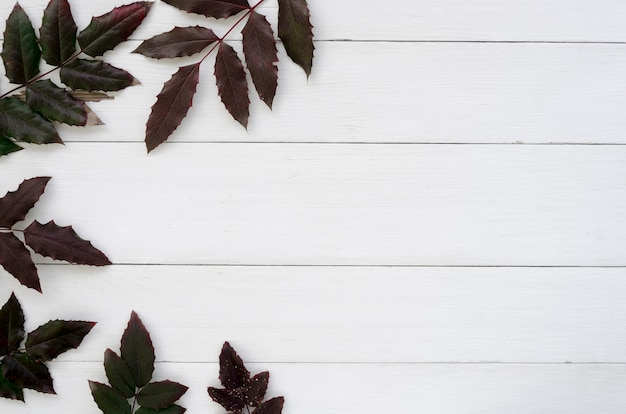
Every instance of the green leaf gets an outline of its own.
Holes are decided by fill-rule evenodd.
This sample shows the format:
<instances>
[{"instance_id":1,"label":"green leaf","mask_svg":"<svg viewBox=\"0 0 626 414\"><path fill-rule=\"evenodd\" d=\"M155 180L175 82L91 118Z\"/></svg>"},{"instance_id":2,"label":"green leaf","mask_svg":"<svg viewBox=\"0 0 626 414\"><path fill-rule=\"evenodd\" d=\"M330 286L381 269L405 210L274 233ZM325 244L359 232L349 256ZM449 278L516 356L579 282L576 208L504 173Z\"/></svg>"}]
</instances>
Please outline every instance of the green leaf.
<instances>
[{"instance_id":1,"label":"green leaf","mask_svg":"<svg viewBox=\"0 0 626 414\"><path fill-rule=\"evenodd\" d=\"M10 399L24 401L23 388L17 384L14 383L5 378L2 373L2 371L0 368L0 397Z\"/></svg>"},{"instance_id":2,"label":"green leaf","mask_svg":"<svg viewBox=\"0 0 626 414\"><path fill-rule=\"evenodd\" d=\"M149 2L137 2L115 8L110 12L100 16L92 18L90 24L78 35L78 41L83 53L93 57L104 55L105 52L114 48L119 44L127 39L142 22L147 15L153 3Z\"/></svg>"},{"instance_id":3,"label":"green leaf","mask_svg":"<svg viewBox=\"0 0 626 414\"><path fill-rule=\"evenodd\" d=\"M19 84L24 84L39 73L39 65L41 54L34 29L30 20L20 5L17 2L6 22L6 26L4 34L3 48L0 54L3 60L7 76L11 82Z\"/></svg>"},{"instance_id":4,"label":"green leaf","mask_svg":"<svg viewBox=\"0 0 626 414\"><path fill-rule=\"evenodd\" d=\"M311 73L314 49L312 27L310 20L310 14L306 0L278 0L279 7L278 18L278 34L283 43L289 57L297 64L303 68L308 77Z\"/></svg>"},{"instance_id":5,"label":"green leaf","mask_svg":"<svg viewBox=\"0 0 626 414\"><path fill-rule=\"evenodd\" d=\"M158 410L163 409L168 407L182 397L189 388L179 383L167 380L165 381L155 382L147 384L139 393L137 396L137 401L141 406Z\"/></svg>"},{"instance_id":6,"label":"green leaf","mask_svg":"<svg viewBox=\"0 0 626 414\"><path fill-rule=\"evenodd\" d=\"M58 143L62 143L61 139L51 123L40 115L32 110L28 105L16 97L7 97L0 99L0 133L10 136L19 141L39 144Z\"/></svg>"},{"instance_id":7,"label":"green leaf","mask_svg":"<svg viewBox=\"0 0 626 414\"><path fill-rule=\"evenodd\" d=\"M42 23L40 30L40 41L44 60L50 65L59 66L75 54L76 51L77 27L72 15L70 5L67 0L51 0L44 11Z\"/></svg>"},{"instance_id":8,"label":"green leaf","mask_svg":"<svg viewBox=\"0 0 626 414\"><path fill-rule=\"evenodd\" d=\"M25 353L14 353L4 357L2 361L3 374L6 379L24 388L32 389L44 393L55 394L53 387L53 381L48 369L44 363L33 359Z\"/></svg>"},{"instance_id":9,"label":"green leaf","mask_svg":"<svg viewBox=\"0 0 626 414\"><path fill-rule=\"evenodd\" d=\"M19 302L13 293L0 310L0 357L7 355L18 350L19 347L24 338L24 314Z\"/></svg>"},{"instance_id":10,"label":"green leaf","mask_svg":"<svg viewBox=\"0 0 626 414\"><path fill-rule=\"evenodd\" d=\"M136 83L135 78L127 72L102 61L92 60L75 59L61 68L60 73L61 81L66 85L75 90L80 89L91 91L97 90L108 91L117 91L123 89Z\"/></svg>"},{"instance_id":11,"label":"green leaf","mask_svg":"<svg viewBox=\"0 0 626 414\"><path fill-rule=\"evenodd\" d=\"M158 409L153 409L145 407L141 407L137 410L135 414L182 414L186 412L186 408L176 405L172 405L166 408L157 410Z\"/></svg>"},{"instance_id":12,"label":"green leaf","mask_svg":"<svg viewBox=\"0 0 626 414\"><path fill-rule=\"evenodd\" d=\"M19 151L23 149L22 147L16 144L12 140L5 136L0 134L0 156L8 155L8 154Z\"/></svg>"},{"instance_id":13,"label":"green leaf","mask_svg":"<svg viewBox=\"0 0 626 414\"><path fill-rule=\"evenodd\" d=\"M150 382L154 368L155 357L154 348L149 333L136 313L133 311L127 327L122 336L121 343L121 358L127 363L137 387L142 387Z\"/></svg>"},{"instance_id":14,"label":"green leaf","mask_svg":"<svg viewBox=\"0 0 626 414\"><path fill-rule=\"evenodd\" d=\"M110 349L105 350L104 363L105 372L111 386L118 390L127 398L131 398L135 393L136 385L134 381L133 376L126 362L113 351Z\"/></svg>"},{"instance_id":15,"label":"green leaf","mask_svg":"<svg viewBox=\"0 0 626 414\"><path fill-rule=\"evenodd\" d=\"M48 361L69 350L77 348L85 337L91 330L95 326L95 322L54 320L48 322L29 333L25 344L27 353L32 357L41 361Z\"/></svg>"},{"instance_id":16,"label":"green leaf","mask_svg":"<svg viewBox=\"0 0 626 414\"><path fill-rule=\"evenodd\" d=\"M75 98L64 89L59 87L49 80L41 80L31 84L26 87L26 103L33 109L41 114L48 119L66 124L79 126L96 125L103 124L98 118L88 107L84 102Z\"/></svg>"},{"instance_id":17,"label":"green leaf","mask_svg":"<svg viewBox=\"0 0 626 414\"><path fill-rule=\"evenodd\" d=\"M89 381L89 384L93 398L100 409L104 414L131 414L131 406L123 395L119 391L104 384L92 381Z\"/></svg>"}]
</instances>

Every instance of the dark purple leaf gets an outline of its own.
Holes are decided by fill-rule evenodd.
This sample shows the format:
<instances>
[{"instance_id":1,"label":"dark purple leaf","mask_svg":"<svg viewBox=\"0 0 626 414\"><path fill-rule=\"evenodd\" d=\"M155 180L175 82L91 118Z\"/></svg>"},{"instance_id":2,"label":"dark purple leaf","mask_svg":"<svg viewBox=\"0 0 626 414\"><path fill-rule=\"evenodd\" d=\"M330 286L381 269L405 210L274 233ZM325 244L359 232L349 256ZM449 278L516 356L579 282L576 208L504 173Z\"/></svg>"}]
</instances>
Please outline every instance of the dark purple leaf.
<instances>
[{"instance_id":1,"label":"dark purple leaf","mask_svg":"<svg viewBox=\"0 0 626 414\"><path fill-rule=\"evenodd\" d=\"M126 330L124 332L121 341L121 358L127 363L137 387L142 387L150 382L154 368L155 357L154 348L149 333L136 313L133 311Z\"/></svg>"},{"instance_id":2,"label":"dark purple leaf","mask_svg":"<svg viewBox=\"0 0 626 414\"><path fill-rule=\"evenodd\" d=\"M3 60L7 76L11 82L19 84L24 84L39 73L39 65L41 54L34 29L30 20L20 5L17 2L6 22L6 26L4 34L3 49L0 55Z\"/></svg>"},{"instance_id":3,"label":"dark purple leaf","mask_svg":"<svg viewBox=\"0 0 626 414\"><path fill-rule=\"evenodd\" d=\"M172 405L166 408L158 410L145 407L141 407L137 410L135 414L182 414L186 412L186 408L176 405Z\"/></svg>"},{"instance_id":4,"label":"dark purple leaf","mask_svg":"<svg viewBox=\"0 0 626 414\"><path fill-rule=\"evenodd\" d=\"M17 384L14 383L5 378L2 373L2 371L0 368L0 397L9 399L18 400L24 402L23 388Z\"/></svg>"},{"instance_id":5,"label":"dark purple leaf","mask_svg":"<svg viewBox=\"0 0 626 414\"><path fill-rule=\"evenodd\" d=\"M110 384L127 398L131 398L135 393L136 385L134 381L133 376L126 362L113 351L110 349L105 350L104 362L104 366L106 374Z\"/></svg>"},{"instance_id":6,"label":"dark purple leaf","mask_svg":"<svg viewBox=\"0 0 626 414\"><path fill-rule=\"evenodd\" d=\"M221 405L225 410L235 412L240 412L245 406L245 398L243 394L243 390L241 388L231 389L221 389L212 387L208 387L208 392L209 396L217 403Z\"/></svg>"},{"instance_id":7,"label":"dark purple leaf","mask_svg":"<svg viewBox=\"0 0 626 414\"><path fill-rule=\"evenodd\" d=\"M44 60L50 65L59 66L73 56L76 51L77 27L72 14L69 2L66 0L51 0L45 10L40 31L40 41Z\"/></svg>"},{"instance_id":8,"label":"dark purple leaf","mask_svg":"<svg viewBox=\"0 0 626 414\"><path fill-rule=\"evenodd\" d=\"M208 17L218 18L228 18L242 11L251 8L247 0L162 0L165 2L184 11L204 15Z\"/></svg>"},{"instance_id":9,"label":"dark purple leaf","mask_svg":"<svg viewBox=\"0 0 626 414\"><path fill-rule=\"evenodd\" d=\"M152 2L137 2L119 7L117 7L104 15L92 18L90 24L78 35L78 41L83 53L93 57L100 56L107 51L112 49L127 39L144 20L153 4Z\"/></svg>"},{"instance_id":10,"label":"dark purple leaf","mask_svg":"<svg viewBox=\"0 0 626 414\"><path fill-rule=\"evenodd\" d=\"M23 311L15 295L13 293L0 310L0 357L11 353L17 351L24 338L24 316Z\"/></svg>"},{"instance_id":11,"label":"dark purple leaf","mask_svg":"<svg viewBox=\"0 0 626 414\"><path fill-rule=\"evenodd\" d=\"M31 84L26 87L26 103L33 109L43 115L47 119L72 125L82 126L93 125L101 125L102 123L83 101L75 98L64 89L57 86L50 80L41 80Z\"/></svg>"},{"instance_id":12,"label":"dark purple leaf","mask_svg":"<svg viewBox=\"0 0 626 414\"><path fill-rule=\"evenodd\" d=\"M283 43L289 57L297 64L303 68L308 77L311 73L314 49L312 28L309 10L306 0L278 0L279 7L278 18L278 34Z\"/></svg>"},{"instance_id":13,"label":"dark purple leaf","mask_svg":"<svg viewBox=\"0 0 626 414\"><path fill-rule=\"evenodd\" d=\"M137 401L139 405L156 410L165 409L173 404L184 395L189 388L181 384L167 380L148 384L137 394Z\"/></svg>"},{"instance_id":14,"label":"dark purple leaf","mask_svg":"<svg viewBox=\"0 0 626 414\"><path fill-rule=\"evenodd\" d=\"M281 414L284 404L284 397L275 397L263 403L252 412L252 414Z\"/></svg>"},{"instance_id":15,"label":"dark purple leaf","mask_svg":"<svg viewBox=\"0 0 626 414\"><path fill-rule=\"evenodd\" d=\"M131 414L132 410L130 405L124 396L119 391L104 384L92 381L89 381L89 384L93 398L100 409L104 414Z\"/></svg>"},{"instance_id":16,"label":"dark purple leaf","mask_svg":"<svg viewBox=\"0 0 626 414\"><path fill-rule=\"evenodd\" d=\"M8 155L8 154L22 150L23 148L18 145L13 141L9 138L1 134L0 135L0 156Z\"/></svg>"},{"instance_id":17,"label":"dark purple leaf","mask_svg":"<svg viewBox=\"0 0 626 414\"><path fill-rule=\"evenodd\" d=\"M269 377L270 376L269 372L265 371L258 374L251 378L249 382L244 386L244 390L246 399L246 403L250 406L255 407L259 405L264 398L268 387Z\"/></svg>"},{"instance_id":18,"label":"dark purple leaf","mask_svg":"<svg viewBox=\"0 0 626 414\"><path fill-rule=\"evenodd\" d=\"M247 126L249 115L249 104L247 80L244 68L235 50L229 45L222 42L218 50L215 63L215 74L219 95L226 108L237 121L245 127Z\"/></svg>"},{"instance_id":19,"label":"dark purple leaf","mask_svg":"<svg viewBox=\"0 0 626 414\"><path fill-rule=\"evenodd\" d=\"M61 81L72 89L81 89L89 91L99 90L106 91L118 91L137 83L134 77L124 70L118 68L102 61L96 60L90 60L76 59L61 68L60 73Z\"/></svg>"},{"instance_id":20,"label":"dark purple leaf","mask_svg":"<svg viewBox=\"0 0 626 414\"><path fill-rule=\"evenodd\" d=\"M250 373L245 367L243 361L229 343L225 342L223 345L219 358L220 367L219 376L220 381L225 388L237 388L246 384L250 378Z\"/></svg>"},{"instance_id":21,"label":"dark purple leaf","mask_svg":"<svg viewBox=\"0 0 626 414\"><path fill-rule=\"evenodd\" d=\"M10 381L24 388L32 389L44 393L55 394L53 386L53 381L48 369L44 363L33 359L28 355L24 353L15 353L5 356L2 360L3 376Z\"/></svg>"},{"instance_id":22,"label":"dark purple leaf","mask_svg":"<svg viewBox=\"0 0 626 414\"><path fill-rule=\"evenodd\" d=\"M44 192L45 188L51 177L35 177L23 181L15 191L9 192L0 199L0 227L10 228L18 222L24 220L25 216L34 206Z\"/></svg>"},{"instance_id":23,"label":"dark purple leaf","mask_svg":"<svg viewBox=\"0 0 626 414\"><path fill-rule=\"evenodd\" d=\"M219 40L213 30L198 26L193 27L176 27L169 32L160 34L145 41L137 48L132 53L139 53L150 58L172 58L184 56L190 56L203 50L210 45Z\"/></svg>"},{"instance_id":24,"label":"dark purple leaf","mask_svg":"<svg viewBox=\"0 0 626 414\"><path fill-rule=\"evenodd\" d=\"M12 137L19 141L38 144L57 143L62 143L61 139L51 123L39 114L35 112L25 103L16 97L5 97L0 100L0 133L6 136Z\"/></svg>"},{"instance_id":25,"label":"dark purple leaf","mask_svg":"<svg viewBox=\"0 0 626 414\"><path fill-rule=\"evenodd\" d=\"M278 71L275 63L278 62L278 58L274 34L270 24L264 16L254 11L250 15L248 20L242 31L243 39L243 49L247 67L260 98L271 108L276 91L278 80Z\"/></svg>"},{"instance_id":26,"label":"dark purple leaf","mask_svg":"<svg viewBox=\"0 0 626 414\"><path fill-rule=\"evenodd\" d=\"M31 258L29 251L19 239L10 233L4 233L0 232L0 265L8 272L21 282L21 284L41 292L41 288L36 268Z\"/></svg>"},{"instance_id":27,"label":"dark purple leaf","mask_svg":"<svg viewBox=\"0 0 626 414\"><path fill-rule=\"evenodd\" d=\"M145 141L149 153L166 140L180 124L186 115L192 104L193 99L199 79L199 72L200 62L192 65L182 67L165 83L163 88L157 97L157 101L153 106L146 127L146 136Z\"/></svg>"},{"instance_id":28,"label":"dark purple leaf","mask_svg":"<svg viewBox=\"0 0 626 414\"><path fill-rule=\"evenodd\" d=\"M85 337L91 330L95 326L95 322L54 320L42 325L28 334L25 344L27 354L36 359L42 361L48 361L69 350L77 348Z\"/></svg>"},{"instance_id":29,"label":"dark purple leaf","mask_svg":"<svg viewBox=\"0 0 626 414\"><path fill-rule=\"evenodd\" d=\"M83 239L75 232L71 226L63 227L59 226L52 221L44 225L34 220L24 231L25 243L36 252L44 256L59 260L63 260L72 263L97 266L103 266L112 264L108 258L88 241Z\"/></svg>"}]
</instances>

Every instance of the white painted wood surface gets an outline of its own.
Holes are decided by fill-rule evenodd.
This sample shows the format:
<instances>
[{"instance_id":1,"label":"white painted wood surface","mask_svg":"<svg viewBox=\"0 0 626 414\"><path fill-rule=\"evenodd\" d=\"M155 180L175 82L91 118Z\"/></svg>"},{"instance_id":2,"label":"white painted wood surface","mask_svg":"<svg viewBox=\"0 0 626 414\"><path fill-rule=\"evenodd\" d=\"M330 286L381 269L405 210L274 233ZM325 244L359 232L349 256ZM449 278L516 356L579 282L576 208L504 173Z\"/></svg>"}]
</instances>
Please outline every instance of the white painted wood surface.
<instances>
[{"instance_id":1,"label":"white painted wood surface","mask_svg":"<svg viewBox=\"0 0 626 414\"><path fill-rule=\"evenodd\" d=\"M49 412L98 413L87 388L87 379L105 381L101 360L106 347L116 348L131 311L136 309L150 330L157 346L157 376L181 381L192 387L182 401L191 413L222 413L206 394L206 386L217 385L217 356L223 340L230 340L255 371L271 370L271 395L286 395L285 414L412 412L447 413L623 413L626 400L626 156L626 4L616 0L537 1L455 0L398 1L386 6L372 1L310 1L317 39L314 71L309 80L281 54L279 92L271 113L254 96L250 129L246 132L228 118L216 95L209 61L202 69L201 84L189 117L168 143L148 156L143 145L144 123L161 85L182 61L158 62L128 53L144 38L179 25L206 24L205 18L187 16L160 2L133 41L108 54L106 59L133 72L143 84L117 94L115 100L90 104L107 125L91 129L60 128L67 146L33 147L0 160L0 195L35 175L53 175L46 194L29 217L70 224L108 254L115 264L102 269L56 264L38 257L44 295L23 288L4 271L0 272L0 301L15 291L26 311L28 330L54 318L98 320L98 324L81 347L50 364L58 396L27 393L27 405L0 400L0 412L20 414ZM114 0L72 4L79 26L122 3ZM21 0L21 4L38 25L46 0ZM0 32L13 3L0 3ZM263 10L272 15L277 5L269 0Z\"/></svg>"}]
</instances>

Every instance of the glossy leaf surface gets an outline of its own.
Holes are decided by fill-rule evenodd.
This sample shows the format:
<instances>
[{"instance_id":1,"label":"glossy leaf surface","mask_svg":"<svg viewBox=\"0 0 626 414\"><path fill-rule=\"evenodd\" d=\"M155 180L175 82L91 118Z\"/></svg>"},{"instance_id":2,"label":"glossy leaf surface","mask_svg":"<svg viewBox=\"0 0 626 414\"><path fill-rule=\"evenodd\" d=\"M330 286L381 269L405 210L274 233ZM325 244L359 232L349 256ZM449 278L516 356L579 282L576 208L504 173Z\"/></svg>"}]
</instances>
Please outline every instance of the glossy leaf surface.
<instances>
[{"instance_id":1,"label":"glossy leaf surface","mask_svg":"<svg viewBox=\"0 0 626 414\"><path fill-rule=\"evenodd\" d=\"M189 388L179 383L166 380L167 381L153 382L148 384L137 394L137 403L143 407L159 410L169 407L182 397Z\"/></svg>"},{"instance_id":2,"label":"glossy leaf surface","mask_svg":"<svg viewBox=\"0 0 626 414\"><path fill-rule=\"evenodd\" d=\"M58 66L73 56L77 49L76 45L77 35L77 26L74 20L68 0L51 0L44 11L40 33L40 41L43 58L48 64Z\"/></svg>"},{"instance_id":3,"label":"glossy leaf surface","mask_svg":"<svg viewBox=\"0 0 626 414\"><path fill-rule=\"evenodd\" d=\"M277 87L278 79L278 70L276 64L278 61L278 55L274 33L270 24L264 16L254 11L250 15L248 20L242 31L243 39L243 48L246 64L260 99L262 100L271 108Z\"/></svg>"},{"instance_id":4,"label":"glossy leaf surface","mask_svg":"<svg viewBox=\"0 0 626 414\"><path fill-rule=\"evenodd\" d=\"M20 141L38 144L59 143L63 142L51 122L50 122L34 111L25 103L16 97L8 97L0 99L0 132L4 134L12 137Z\"/></svg>"},{"instance_id":5,"label":"glossy leaf surface","mask_svg":"<svg viewBox=\"0 0 626 414\"><path fill-rule=\"evenodd\" d=\"M248 86L245 71L243 65L236 52L230 45L222 42L218 50L215 63L215 75L219 94L223 103L235 120L245 127L247 126L249 115L249 109Z\"/></svg>"},{"instance_id":6,"label":"glossy leaf surface","mask_svg":"<svg viewBox=\"0 0 626 414\"><path fill-rule=\"evenodd\" d=\"M93 57L102 56L105 52L114 48L128 38L143 21L147 15L152 5L152 2L137 2L130 4L118 7L103 15L93 18L88 26L79 34L78 39L79 44L83 53Z\"/></svg>"},{"instance_id":7,"label":"glossy leaf surface","mask_svg":"<svg viewBox=\"0 0 626 414\"><path fill-rule=\"evenodd\" d=\"M3 268L17 279L23 285L41 292L41 288L36 267L31 258L30 252L18 238L12 234L0 232L0 264Z\"/></svg>"},{"instance_id":8,"label":"glossy leaf surface","mask_svg":"<svg viewBox=\"0 0 626 414\"><path fill-rule=\"evenodd\" d=\"M17 351L25 336L24 327L25 320L23 311L19 302L13 293L0 310L0 357L11 353Z\"/></svg>"},{"instance_id":9,"label":"glossy leaf surface","mask_svg":"<svg viewBox=\"0 0 626 414\"><path fill-rule=\"evenodd\" d=\"M119 391L127 398L131 398L135 393L136 385L132 374L128 366L124 360L111 349L105 350L104 363L105 372L111 386Z\"/></svg>"},{"instance_id":10,"label":"glossy leaf surface","mask_svg":"<svg viewBox=\"0 0 626 414\"><path fill-rule=\"evenodd\" d=\"M71 226L62 227L51 221L44 225L34 220L24 231L25 243L36 252L44 256L59 260L63 260L72 263L99 266L103 266L111 264L108 258L88 241L83 239L75 232Z\"/></svg>"},{"instance_id":11,"label":"glossy leaf surface","mask_svg":"<svg viewBox=\"0 0 626 414\"><path fill-rule=\"evenodd\" d=\"M53 381L48 369L44 363L36 360L25 353L15 353L5 356L2 360L3 376L10 381L24 388L32 389L43 393L54 394Z\"/></svg>"},{"instance_id":12,"label":"glossy leaf surface","mask_svg":"<svg viewBox=\"0 0 626 414\"><path fill-rule=\"evenodd\" d=\"M0 227L10 228L18 222L24 220L25 216L34 206L44 192L45 188L51 177L37 177L24 180L15 191L10 191L0 199Z\"/></svg>"},{"instance_id":13,"label":"glossy leaf surface","mask_svg":"<svg viewBox=\"0 0 626 414\"><path fill-rule=\"evenodd\" d=\"M50 80L41 80L31 84L26 87L26 103L33 109L41 114L47 119L71 125L82 126L87 125L90 119L88 106L82 101L75 98L64 89L57 86ZM97 124L99 120L96 116L94 120L91 121L92 125Z\"/></svg>"},{"instance_id":14,"label":"glossy leaf surface","mask_svg":"<svg viewBox=\"0 0 626 414\"><path fill-rule=\"evenodd\" d=\"M157 97L157 101L153 106L146 127L146 138L145 140L148 152L153 150L167 139L180 124L186 115L192 104L199 78L199 71L200 63L182 67L165 83L163 88Z\"/></svg>"},{"instance_id":15,"label":"glossy leaf surface","mask_svg":"<svg viewBox=\"0 0 626 414\"><path fill-rule=\"evenodd\" d=\"M131 414L132 411L131 406L123 395L119 391L104 384L92 381L89 381L89 386L95 402L104 414Z\"/></svg>"},{"instance_id":16,"label":"glossy leaf surface","mask_svg":"<svg viewBox=\"0 0 626 414\"><path fill-rule=\"evenodd\" d=\"M86 336L95 325L95 322L53 320L41 326L29 333L25 344L27 353L31 356L40 361L48 361L69 350L77 348Z\"/></svg>"},{"instance_id":17,"label":"glossy leaf surface","mask_svg":"<svg viewBox=\"0 0 626 414\"><path fill-rule=\"evenodd\" d=\"M17 2L6 22L6 25L3 37L3 48L0 54L3 60L7 77L12 82L18 84L24 84L39 73L39 65L41 57L41 53L34 29L30 20L20 5Z\"/></svg>"},{"instance_id":18,"label":"glossy leaf surface","mask_svg":"<svg viewBox=\"0 0 626 414\"><path fill-rule=\"evenodd\" d=\"M164 2L180 9L192 13L201 14L209 17L218 18L228 18L246 9L250 8L249 3L245 0L163 0Z\"/></svg>"},{"instance_id":19,"label":"glossy leaf surface","mask_svg":"<svg viewBox=\"0 0 626 414\"><path fill-rule=\"evenodd\" d=\"M6 136L0 134L0 156L8 155L8 154L19 151L23 149L22 147L18 145Z\"/></svg>"},{"instance_id":20,"label":"glossy leaf surface","mask_svg":"<svg viewBox=\"0 0 626 414\"><path fill-rule=\"evenodd\" d=\"M132 312L128 325L122 336L121 343L121 358L127 363L137 387L142 387L149 383L153 374L155 358L154 348L149 333L136 313Z\"/></svg>"},{"instance_id":21,"label":"glossy leaf surface","mask_svg":"<svg viewBox=\"0 0 626 414\"><path fill-rule=\"evenodd\" d=\"M172 58L184 56L190 56L200 52L210 45L219 40L213 30L198 26L193 27L175 27L169 32L160 34L145 41L137 48L133 52L138 53L151 58Z\"/></svg>"},{"instance_id":22,"label":"glossy leaf surface","mask_svg":"<svg viewBox=\"0 0 626 414\"><path fill-rule=\"evenodd\" d=\"M76 59L61 68L60 73L60 78L63 83L73 89L81 89L89 91L99 90L104 91L117 91L123 89L136 83L135 78L127 72L105 62L97 60L92 60Z\"/></svg>"},{"instance_id":23,"label":"glossy leaf surface","mask_svg":"<svg viewBox=\"0 0 626 414\"><path fill-rule=\"evenodd\" d=\"M297 64L302 67L306 74L310 75L312 67L314 49L312 27L310 20L310 14L307 2L306 0L278 0L279 7L278 18L278 34L283 43L288 56Z\"/></svg>"}]
</instances>

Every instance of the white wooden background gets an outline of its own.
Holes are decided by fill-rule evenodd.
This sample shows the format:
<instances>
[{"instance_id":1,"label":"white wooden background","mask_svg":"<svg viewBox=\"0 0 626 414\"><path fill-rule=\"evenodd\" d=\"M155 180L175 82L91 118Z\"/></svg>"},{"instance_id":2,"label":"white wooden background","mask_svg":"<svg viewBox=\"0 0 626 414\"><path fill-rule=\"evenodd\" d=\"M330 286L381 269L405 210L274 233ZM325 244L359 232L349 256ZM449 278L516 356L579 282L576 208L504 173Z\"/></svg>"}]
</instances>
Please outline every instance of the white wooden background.
<instances>
[{"instance_id":1,"label":"white wooden background","mask_svg":"<svg viewBox=\"0 0 626 414\"><path fill-rule=\"evenodd\" d=\"M95 320L99 323L80 348L50 364L58 396L26 392L27 404L0 400L1 413L97 413L86 379L105 381L102 358L107 346L116 349L132 309L136 310L152 334L157 350L157 378L181 381L191 387L181 401L191 413L222 413L222 409L208 398L206 386L217 386L217 358L222 342L228 339L255 371L271 370L270 395L286 395L285 414L472 413L626 413L626 3L622 0L396 0L391 2L314 0L310 4L316 37L314 71L309 80L281 51L280 84L272 113L255 96L247 133L228 117L217 96L209 61L202 69L200 87L187 121L166 144L147 156L143 142L145 120L160 88L184 59L166 64L128 53L141 40L177 25L207 24L205 18L188 16L159 1L132 41L107 54L107 60L131 71L143 84L118 93L115 100L91 104L107 126L86 129L60 128L67 145L31 148L0 160L0 195L37 174L55 177L31 217L72 225L109 255L115 265L102 269L58 264L38 258L44 295L22 287L3 270L0 274L0 301L15 291L26 312L28 330L52 318ZM117 0L72 2L78 26L122 3ZM38 27L46 0L20 0ZM2 0L0 31L14 3ZM276 2L268 1L263 10L275 16Z\"/></svg>"}]
</instances>

